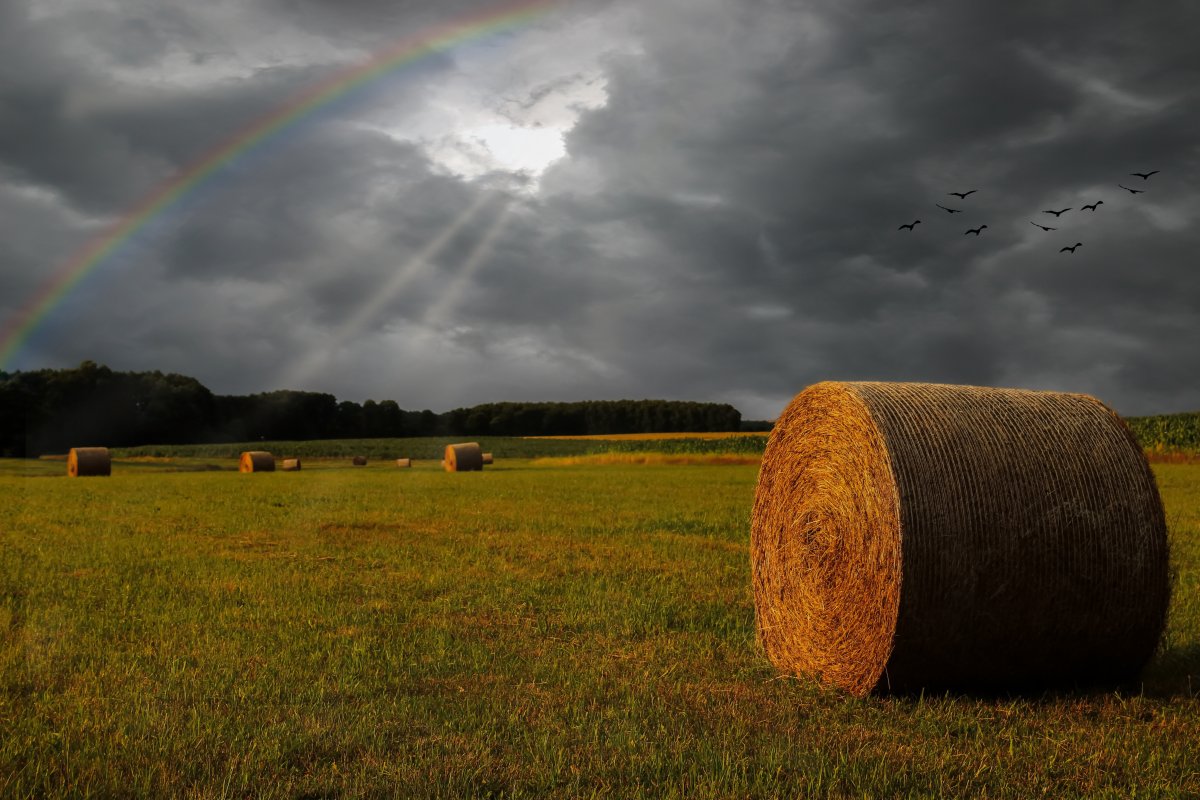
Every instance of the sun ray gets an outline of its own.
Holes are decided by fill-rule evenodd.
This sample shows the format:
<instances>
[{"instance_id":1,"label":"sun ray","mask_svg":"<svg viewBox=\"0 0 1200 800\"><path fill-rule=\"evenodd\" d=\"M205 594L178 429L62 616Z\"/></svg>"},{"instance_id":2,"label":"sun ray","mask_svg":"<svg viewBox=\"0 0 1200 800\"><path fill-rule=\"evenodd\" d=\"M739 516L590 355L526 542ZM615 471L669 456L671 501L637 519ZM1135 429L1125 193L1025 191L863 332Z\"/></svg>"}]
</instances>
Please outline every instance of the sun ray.
<instances>
[{"instance_id":1,"label":"sun ray","mask_svg":"<svg viewBox=\"0 0 1200 800\"><path fill-rule=\"evenodd\" d=\"M333 331L326 336L319 347L311 351L283 375L281 385L299 387L323 367L328 360L349 340L356 336L381 313L384 309L430 262L478 213L493 195L484 190L456 217L404 264Z\"/></svg>"},{"instance_id":2,"label":"sun ray","mask_svg":"<svg viewBox=\"0 0 1200 800\"><path fill-rule=\"evenodd\" d=\"M471 279L478 271L492 253L495 241L506 229L515 201L510 199L501 209L471 252L454 278L446 287L437 301L428 307L421 321L427 325L445 317L456 305Z\"/></svg>"}]
</instances>

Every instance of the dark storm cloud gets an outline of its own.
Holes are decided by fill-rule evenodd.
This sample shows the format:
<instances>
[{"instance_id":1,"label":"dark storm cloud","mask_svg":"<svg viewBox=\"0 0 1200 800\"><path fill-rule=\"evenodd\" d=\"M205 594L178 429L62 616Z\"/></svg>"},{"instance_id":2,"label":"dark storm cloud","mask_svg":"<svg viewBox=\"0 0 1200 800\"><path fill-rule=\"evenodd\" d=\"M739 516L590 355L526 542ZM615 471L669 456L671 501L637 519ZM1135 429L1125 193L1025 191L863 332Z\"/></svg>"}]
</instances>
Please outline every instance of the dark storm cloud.
<instances>
[{"instance_id":1,"label":"dark storm cloud","mask_svg":"<svg viewBox=\"0 0 1200 800\"><path fill-rule=\"evenodd\" d=\"M1200 61L1192 40L1200 14L1191 4L760 2L657 1L563 6L525 31L475 49L488 74L472 77L453 52L339 107L222 173L152 226L90 291L96 302L122 303L131 324L105 327L102 313L81 308L76 323L97 332L83 339L43 331L39 353L57 364L92 358L123 368L172 369L197 375L220 391L262 391L285 379L352 398L393 397L403 405L443 408L489 400L659 396L735 402L750 417L770 417L805 384L825 378L931 380L1094 392L1127 413L1200 407L1200 378L1192 333L1200 322L1200 284L1192 255L1199 247ZM115 215L205 149L344 60L488 5L277 0L238 15L208 17L167 4L154 14L75 13L36 23L0 6L0 175L25 189L2 192L1 287L24 294L39 248L84 235L84 214ZM436 129L421 142L396 139L394 130L450 103L475 104L518 126L542 123L538 109L602 84L606 97L566 134L567 155L539 181L500 169L468 178L451 175L437 154L475 130ZM182 53L196 64L252 64L234 80L132 85L119 70L153 69ZM258 64L260 53L233 42L242 27L276 33L270 47L330 46L322 55ZM576 63L555 42L586 23L603 44L594 60ZM453 226L453 235L398 283L417 255ZM82 25L96 30L86 55L69 50ZM1161 169L1146 182L1129 172ZM961 201L946 192L979 189ZM539 58L559 65L542 75ZM1059 219L1043 211L1074 207Z\"/></svg>"},{"instance_id":2,"label":"dark storm cloud","mask_svg":"<svg viewBox=\"0 0 1200 800\"><path fill-rule=\"evenodd\" d=\"M645 214L647 222L719 290L735 294L756 283L764 300L785 303L795 316L772 323L778 339L822 352L789 368L784 345L761 341L795 389L824 376L906 378L1043 385L1097 391L1135 410L1149 407L1136 386L1096 377L1090 363L1132 358L1139 346L1114 354L1109 329L1119 319L1125 339L1175 349L1151 323L1157 314L1181 313L1195 323L1198 288L1186 254L1196 247L1194 181L1198 67L1185 32L1193 10L1141 15L1135 9L1081 12L1081 6L904 7L843 3L819 18L817 35L806 35L800 15L776 17L795 39L772 56L741 59L733 49L716 72L704 46L711 28L646 16L651 32L643 60L610 71L611 102L585 119L570 136L571 170L589 159L604 188L592 207L646 208L645 189L709 192L760 220L779 270L736 256L750 250L754 226L743 227L741 247L729 246L714 209L689 208L682 229L662 215ZM1116 186L1131 171L1169 165L1136 201ZM1200 384L1192 371L1174 370L1172 402L1194 405ZM1093 242L1088 258L1064 263L1057 249L1082 237ZM1153 230L1157 203L1186 219L1173 231ZM727 356L716 336L694 330L688 344ZM739 370L748 385L779 384L777 375ZM1059 349L1060 326L1071 326L1085 344ZM791 337L800 320L826 322L827 329ZM1042 208L1075 207L1057 226ZM1092 219L1079 217L1081 204L1106 200ZM725 37L754 37L753 21ZM913 234L895 231L899 223L923 220ZM1030 219L1060 228L1061 235L1037 231ZM945 193L980 188L963 202ZM935 202L965 210L952 216L934 207ZM962 232L989 223L979 239ZM575 176L554 185L568 193ZM683 318L683 305L663 316ZM1196 358L1176 350L1184 364Z\"/></svg>"}]
</instances>

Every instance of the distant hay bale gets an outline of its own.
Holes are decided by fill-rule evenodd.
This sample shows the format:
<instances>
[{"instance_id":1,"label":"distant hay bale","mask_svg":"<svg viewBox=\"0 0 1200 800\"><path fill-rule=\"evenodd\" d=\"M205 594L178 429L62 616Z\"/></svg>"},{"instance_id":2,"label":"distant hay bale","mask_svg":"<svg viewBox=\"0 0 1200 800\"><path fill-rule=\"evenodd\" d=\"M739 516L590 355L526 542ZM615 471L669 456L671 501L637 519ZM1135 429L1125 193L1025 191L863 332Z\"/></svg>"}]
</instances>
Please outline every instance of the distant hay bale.
<instances>
[{"instance_id":1,"label":"distant hay bale","mask_svg":"<svg viewBox=\"0 0 1200 800\"><path fill-rule=\"evenodd\" d=\"M774 426L763 458L751 519L751 562L758 637L771 661L784 673L808 675L851 693L926 688L1017 690L1120 683L1133 679L1153 653L1163 629L1170 592L1165 518L1154 477L1139 446L1118 415L1086 395L924 384L828 383L813 385L795 397Z\"/></svg>"},{"instance_id":2,"label":"distant hay bale","mask_svg":"<svg viewBox=\"0 0 1200 800\"><path fill-rule=\"evenodd\" d=\"M445 470L449 472L481 471L483 466L483 454L478 443L470 443L447 445L445 449L443 465Z\"/></svg>"},{"instance_id":3,"label":"distant hay bale","mask_svg":"<svg viewBox=\"0 0 1200 800\"><path fill-rule=\"evenodd\" d=\"M493 453L482 453L482 464L486 465L490 465L494 463L493 457Z\"/></svg>"},{"instance_id":4,"label":"distant hay bale","mask_svg":"<svg viewBox=\"0 0 1200 800\"><path fill-rule=\"evenodd\" d=\"M271 453L264 451L246 451L241 454L239 465L239 472L245 473L260 472L270 472L275 470L275 459Z\"/></svg>"},{"instance_id":5,"label":"distant hay bale","mask_svg":"<svg viewBox=\"0 0 1200 800\"><path fill-rule=\"evenodd\" d=\"M282 460L281 467L281 471L300 471L302 467L301 460L300 458L286 458Z\"/></svg>"},{"instance_id":6,"label":"distant hay bale","mask_svg":"<svg viewBox=\"0 0 1200 800\"><path fill-rule=\"evenodd\" d=\"M352 464L355 466L367 466L367 457L359 455L361 456L354 456L352 459Z\"/></svg>"},{"instance_id":7,"label":"distant hay bale","mask_svg":"<svg viewBox=\"0 0 1200 800\"><path fill-rule=\"evenodd\" d=\"M400 458L396 460L396 466L400 468L411 468L412 464L412 460L409 458Z\"/></svg>"},{"instance_id":8,"label":"distant hay bale","mask_svg":"<svg viewBox=\"0 0 1200 800\"><path fill-rule=\"evenodd\" d=\"M82 447L70 449L67 460L67 472L69 477L98 476L111 476L111 460L109 450L104 447Z\"/></svg>"}]
</instances>

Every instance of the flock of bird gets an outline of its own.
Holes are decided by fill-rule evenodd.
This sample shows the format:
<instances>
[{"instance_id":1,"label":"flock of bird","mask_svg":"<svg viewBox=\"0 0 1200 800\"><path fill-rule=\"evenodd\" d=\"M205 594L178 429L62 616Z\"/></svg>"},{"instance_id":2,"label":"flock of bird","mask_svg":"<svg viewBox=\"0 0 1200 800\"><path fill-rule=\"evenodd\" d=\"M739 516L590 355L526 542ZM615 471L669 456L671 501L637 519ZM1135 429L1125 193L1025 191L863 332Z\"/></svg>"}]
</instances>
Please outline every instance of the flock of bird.
<instances>
[{"instance_id":1,"label":"flock of bird","mask_svg":"<svg viewBox=\"0 0 1200 800\"><path fill-rule=\"evenodd\" d=\"M1052 215L1057 219L1067 212L1074 210L1073 206L1057 210L1043 210L1043 213ZM964 192L949 192L947 196L954 196L963 201L970 195L975 193L979 190L974 189ZM978 237L988 226L984 224L978 227L967 229L963 235L974 235ZM1140 177L1144 181L1148 180L1152 175L1157 174L1160 170L1153 170L1148 172L1134 172L1129 175ZM1099 205L1103 204L1103 200L1098 200L1093 203L1082 205L1080 210L1096 211ZM962 209L952 208L936 203L936 207L950 214L963 213ZM910 223L899 226L898 230L914 231L916 225L922 222L918 219ZM1078 247L1082 246L1082 242L1078 242L1073 245L1062 247L1059 252L1068 252L1073 254ZM1030 220L1031 224L1047 232L1059 230L1052 226L1046 226ZM1145 190L1135 189L1119 184L1118 186L1133 195L1145 193Z\"/></svg>"}]
</instances>

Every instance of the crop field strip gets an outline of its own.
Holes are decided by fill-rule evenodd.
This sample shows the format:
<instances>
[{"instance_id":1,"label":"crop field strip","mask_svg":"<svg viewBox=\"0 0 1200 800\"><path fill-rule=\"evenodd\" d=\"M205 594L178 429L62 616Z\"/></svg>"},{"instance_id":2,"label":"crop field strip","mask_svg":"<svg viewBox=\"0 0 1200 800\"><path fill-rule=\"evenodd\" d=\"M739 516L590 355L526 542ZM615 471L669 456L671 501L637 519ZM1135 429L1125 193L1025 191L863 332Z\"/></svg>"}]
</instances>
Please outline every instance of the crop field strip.
<instances>
[{"instance_id":1,"label":"crop field strip","mask_svg":"<svg viewBox=\"0 0 1200 800\"><path fill-rule=\"evenodd\" d=\"M346 458L309 460L301 473L234 474L235 459L215 459L222 470L167 472L202 456L117 457L111 478L45 480L22 477L25 462L0 462L0 490L8 523L0 533L0 796L23 797L74 793L198 796L611 796L615 797L840 796L1190 796L1200 791L1200 466L1155 465L1167 512L1175 586L1165 643L1134 692L990 698L955 695L851 698L778 676L755 642L748 548L749 510L758 467L603 464L553 468L502 456L482 473L451 476L431 460L404 471L380 460L355 470ZM42 461L51 475L65 475L64 462Z\"/></svg>"}]
</instances>

